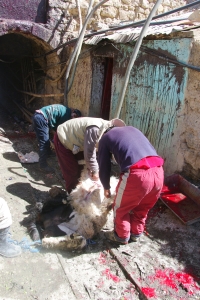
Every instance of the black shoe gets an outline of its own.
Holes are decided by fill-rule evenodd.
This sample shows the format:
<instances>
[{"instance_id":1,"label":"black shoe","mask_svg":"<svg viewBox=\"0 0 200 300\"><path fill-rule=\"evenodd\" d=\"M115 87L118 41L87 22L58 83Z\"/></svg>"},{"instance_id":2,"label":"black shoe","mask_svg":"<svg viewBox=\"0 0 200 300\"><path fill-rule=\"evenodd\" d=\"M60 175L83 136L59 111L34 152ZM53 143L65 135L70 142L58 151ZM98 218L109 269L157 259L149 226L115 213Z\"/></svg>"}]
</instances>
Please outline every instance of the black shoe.
<instances>
[{"instance_id":1,"label":"black shoe","mask_svg":"<svg viewBox=\"0 0 200 300\"><path fill-rule=\"evenodd\" d=\"M56 157L56 153L54 151L50 150L49 152L48 150L47 156L50 157Z\"/></svg>"},{"instance_id":2,"label":"black shoe","mask_svg":"<svg viewBox=\"0 0 200 300\"><path fill-rule=\"evenodd\" d=\"M48 174L50 173L52 173L50 174L55 173L54 169L47 165L45 166L40 166L41 171Z\"/></svg>"}]
</instances>

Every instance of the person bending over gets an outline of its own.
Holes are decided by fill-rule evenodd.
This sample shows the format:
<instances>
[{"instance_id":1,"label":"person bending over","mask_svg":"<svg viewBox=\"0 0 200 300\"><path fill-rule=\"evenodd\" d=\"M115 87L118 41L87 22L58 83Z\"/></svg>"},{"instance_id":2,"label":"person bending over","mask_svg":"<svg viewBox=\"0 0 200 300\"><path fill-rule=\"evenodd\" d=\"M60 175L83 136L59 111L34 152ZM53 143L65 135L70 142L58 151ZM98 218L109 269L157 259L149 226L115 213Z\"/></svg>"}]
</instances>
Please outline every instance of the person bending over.
<instances>
[{"instance_id":1,"label":"person bending over","mask_svg":"<svg viewBox=\"0 0 200 300\"><path fill-rule=\"evenodd\" d=\"M82 117L83 118L73 119L68 121L58 126L57 132L54 136L54 144L55 150L66 186L67 193L71 193L69 192L77 186L78 180L80 176L80 168L78 164L78 160L85 158L86 165L90 176L92 180L99 180L99 170L98 163L96 157L96 150L98 146L98 143L103 133L109 128L115 126L125 126L125 124L122 120L118 119L114 119L110 121L105 120L100 118Z\"/></svg>"},{"instance_id":2,"label":"person bending over","mask_svg":"<svg viewBox=\"0 0 200 300\"><path fill-rule=\"evenodd\" d=\"M45 106L38 110L36 110L33 116L33 125L36 135L39 146L39 162L41 170L47 173L51 173L55 171L47 164L47 158L51 153L50 144L49 131L52 130L56 131L58 126L63 123L70 119L75 118L81 117L81 112L77 109L69 108L63 105L59 104L55 104L51 105Z\"/></svg>"},{"instance_id":3,"label":"person bending over","mask_svg":"<svg viewBox=\"0 0 200 300\"><path fill-rule=\"evenodd\" d=\"M113 128L106 133L105 133L99 142L98 154L99 172L100 180L104 188L104 194L106 197L110 197L110 188L111 154L113 154L116 161L119 165L121 172L119 182L116 189L116 195L113 206L114 216L114 230L109 232L105 233L106 238L121 244L127 244L129 240L137 241L144 231L145 222L149 211L157 201L160 195L163 185L164 178L163 165L164 161L158 154L147 138L145 137L141 131L134 127L130 126L125 126L127 127Z\"/></svg>"}]
</instances>

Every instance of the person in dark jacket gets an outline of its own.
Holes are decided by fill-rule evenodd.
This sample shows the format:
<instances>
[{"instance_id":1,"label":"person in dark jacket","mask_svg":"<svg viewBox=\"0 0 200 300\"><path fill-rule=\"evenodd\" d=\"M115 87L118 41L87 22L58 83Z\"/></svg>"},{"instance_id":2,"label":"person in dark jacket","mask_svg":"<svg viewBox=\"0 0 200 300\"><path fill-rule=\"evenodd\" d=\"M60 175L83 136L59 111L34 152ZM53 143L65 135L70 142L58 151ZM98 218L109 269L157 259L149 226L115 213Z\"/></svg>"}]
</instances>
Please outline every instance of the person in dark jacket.
<instances>
[{"instance_id":1,"label":"person in dark jacket","mask_svg":"<svg viewBox=\"0 0 200 300\"><path fill-rule=\"evenodd\" d=\"M49 105L41 108L41 109L35 111L33 118L33 125L39 145L39 162L41 170L47 173L51 173L55 171L47 164L47 157L51 155L49 132L50 129L56 131L58 126L63 123L73 118L81 117L81 112L77 109L72 109L60 104L52 104L54 105Z\"/></svg>"},{"instance_id":2,"label":"person in dark jacket","mask_svg":"<svg viewBox=\"0 0 200 300\"><path fill-rule=\"evenodd\" d=\"M116 161L119 165L121 172L119 182L116 191L116 197L113 205L114 217L114 230L109 232L105 233L107 239L123 244L127 244L129 240L133 241L137 241L144 231L145 222L149 211L154 205L159 197L162 189L164 178L163 165L164 161L158 154L147 138L143 134L141 131L134 127L130 126L112 128L103 135L99 142L98 154L99 172L100 179L104 188L104 194L106 198L110 197L110 182L111 160L111 155L113 154Z\"/></svg>"}]
</instances>

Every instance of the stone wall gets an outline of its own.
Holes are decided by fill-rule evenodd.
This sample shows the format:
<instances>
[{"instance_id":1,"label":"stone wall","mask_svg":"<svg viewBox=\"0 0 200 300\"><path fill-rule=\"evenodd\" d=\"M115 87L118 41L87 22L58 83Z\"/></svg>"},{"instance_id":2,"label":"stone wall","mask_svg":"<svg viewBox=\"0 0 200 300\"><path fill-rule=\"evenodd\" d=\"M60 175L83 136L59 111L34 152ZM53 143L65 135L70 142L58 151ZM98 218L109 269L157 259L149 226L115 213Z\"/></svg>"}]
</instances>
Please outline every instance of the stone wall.
<instances>
[{"instance_id":1,"label":"stone wall","mask_svg":"<svg viewBox=\"0 0 200 300\"><path fill-rule=\"evenodd\" d=\"M183 172L194 179L200 180L200 118L200 72L190 69L189 72L187 89L185 95L185 102L184 123L182 129L183 129L182 133L180 137L181 143L181 150L183 157L184 161L183 166L184 164ZM194 37L192 49L189 63L195 66L200 68L200 58L199 54L200 50L200 29L194 31Z\"/></svg>"},{"instance_id":2,"label":"stone wall","mask_svg":"<svg viewBox=\"0 0 200 300\"><path fill-rule=\"evenodd\" d=\"M88 24L87 30L99 30L103 29L108 28L109 25L116 25L124 21L135 21L142 20L147 18L156 1L157 0L109 0L100 7L98 9L93 15L90 20ZM89 5L89 0L74 0L70 1L62 0L49 0L48 16L47 25L49 28L54 29L54 32L60 33L62 42L64 42L70 38L70 34L73 36L77 36L80 28L79 24L84 22L87 12ZM178 7L185 5L187 1L181 0L163 0L158 9L157 14L160 14L171 10ZM94 6L99 3L97 0L94 0ZM77 8L80 6L80 9Z\"/></svg>"}]
</instances>

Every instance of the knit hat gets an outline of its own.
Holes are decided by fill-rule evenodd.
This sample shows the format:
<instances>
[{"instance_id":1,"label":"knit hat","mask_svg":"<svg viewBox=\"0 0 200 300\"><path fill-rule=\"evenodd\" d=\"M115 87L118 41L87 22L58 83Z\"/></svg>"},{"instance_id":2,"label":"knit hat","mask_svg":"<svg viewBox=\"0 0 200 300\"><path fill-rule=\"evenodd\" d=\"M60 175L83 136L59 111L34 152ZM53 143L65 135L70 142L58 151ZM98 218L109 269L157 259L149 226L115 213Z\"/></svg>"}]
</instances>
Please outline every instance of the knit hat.
<instances>
[{"instance_id":1,"label":"knit hat","mask_svg":"<svg viewBox=\"0 0 200 300\"><path fill-rule=\"evenodd\" d=\"M110 128L117 127L121 127L126 126L125 122L123 120L116 118L109 121L105 120L103 120L105 124L104 125L102 129L99 133L99 136L98 141L99 143L99 141L105 132L106 133L109 129ZM98 146L98 145L97 143L97 148Z\"/></svg>"},{"instance_id":2,"label":"knit hat","mask_svg":"<svg viewBox=\"0 0 200 300\"><path fill-rule=\"evenodd\" d=\"M112 126L117 127L121 127L126 126L125 122L123 120L116 118L114 119L112 119L111 122Z\"/></svg>"}]
</instances>

